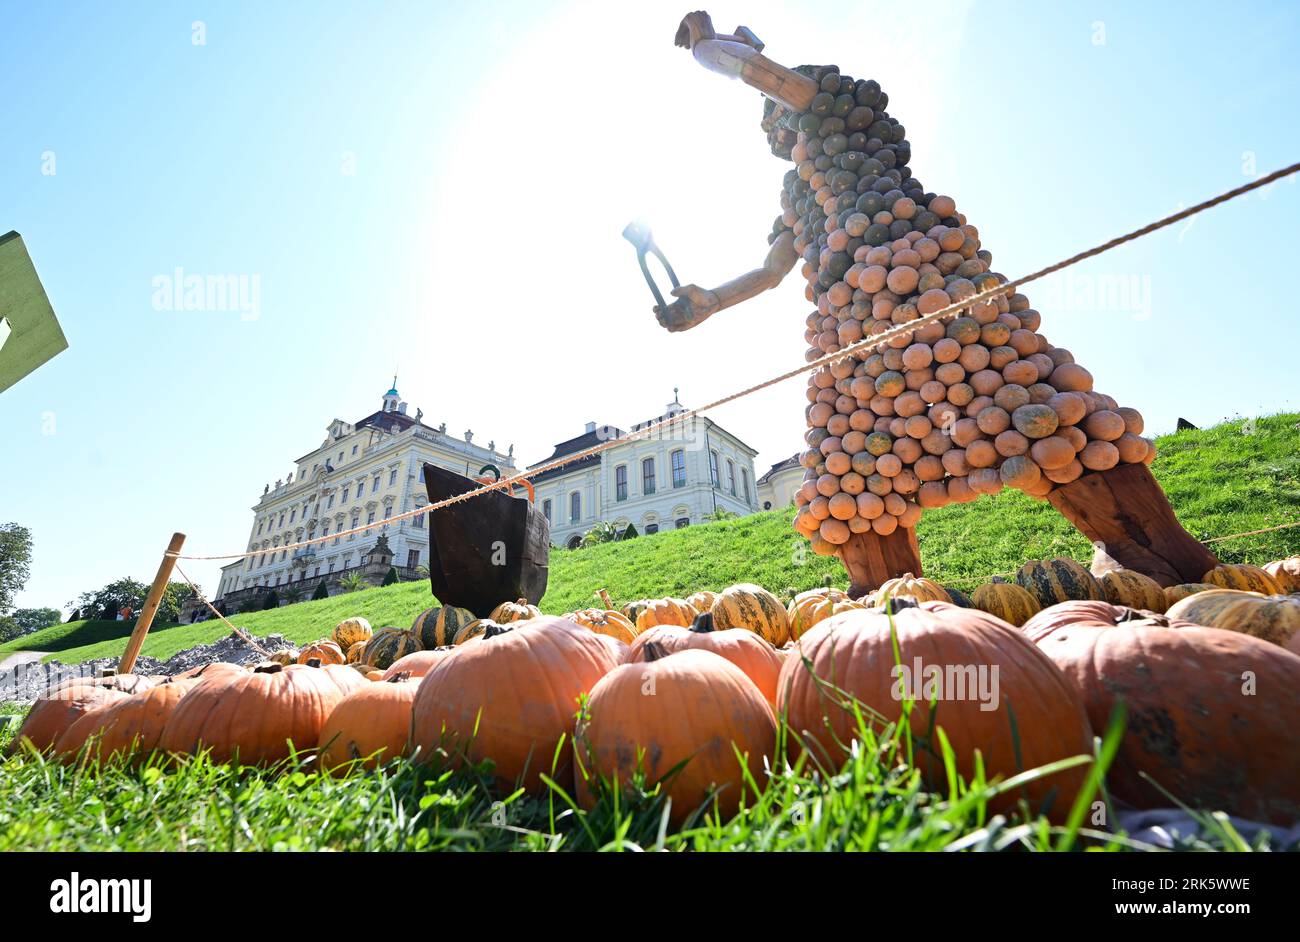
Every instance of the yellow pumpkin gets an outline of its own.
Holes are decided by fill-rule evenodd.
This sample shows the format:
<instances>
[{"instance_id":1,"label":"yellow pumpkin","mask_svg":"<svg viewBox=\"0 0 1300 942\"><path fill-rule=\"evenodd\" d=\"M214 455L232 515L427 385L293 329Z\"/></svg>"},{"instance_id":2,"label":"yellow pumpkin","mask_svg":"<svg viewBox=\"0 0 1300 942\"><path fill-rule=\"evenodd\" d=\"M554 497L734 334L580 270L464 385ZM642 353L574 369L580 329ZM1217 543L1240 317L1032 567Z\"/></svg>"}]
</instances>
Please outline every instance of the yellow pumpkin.
<instances>
[{"instance_id":1,"label":"yellow pumpkin","mask_svg":"<svg viewBox=\"0 0 1300 942\"><path fill-rule=\"evenodd\" d=\"M282 666L287 666L290 664L298 663L298 650L291 648L271 653L267 659L269 662L278 664Z\"/></svg>"},{"instance_id":2,"label":"yellow pumpkin","mask_svg":"<svg viewBox=\"0 0 1300 942\"><path fill-rule=\"evenodd\" d=\"M476 620L468 624L457 633L453 642L454 645L460 645L472 639L483 636L489 627L502 627L502 623L496 621L490 618Z\"/></svg>"},{"instance_id":3,"label":"yellow pumpkin","mask_svg":"<svg viewBox=\"0 0 1300 942\"><path fill-rule=\"evenodd\" d=\"M1000 577L993 577L990 583L979 586L972 593L970 597L973 607L999 618L1017 627L1023 626L1026 621L1041 610L1038 600L1028 590L1017 584L1008 582Z\"/></svg>"},{"instance_id":4,"label":"yellow pumpkin","mask_svg":"<svg viewBox=\"0 0 1300 942\"><path fill-rule=\"evenodd\" d=\"M313 659L318 660L322 666L344 664L346 660L344 653L340 646L333 641L321 639L305 646L300 650L297 660L298 664L306 664Z\"/></svg>"},{"instance_id":5,"label":"yellow pumpkin","mask_svg":"<svg viewBox=\"0 0 1300 942\"><path fill-rule=\"evenodd\" d=\"M1285 593L1300 593L1300 556L1294 556L1289 558L1268 563L1263 568L1278 584Z\"/></svg>"},{"instance_id":6,"label":"yellow pumpkin","mask_svg":"<svg viewBox=\"0 0 1300 942\"><path fill-rule=\"evenodd\" d=\"M885 581L876 591L872 597L872 603L876 605L881 604L885 598L897 596L912 596L918 601L932 601L951 602L951 596L940 584L924 577L917 577L910 573Z\"/></svg>"},{"instance_id":7,"label":"yellow pumpkin","mask_svg":"<svg viewBox=\"0 0 1300 942\"><path fill-rule=\"evenodd\" d=\"M1266 596L1258 593L1224 589L1214 589L1192 595L1171 607L1166 615L1171 619L1184 619L1200 625L1243 633L1294 650L1300 645L1300 599L1287 595Z\"/></svg>"},{"instance_id":8,"label":"yellow pumpkin","mask_svg":"<svg viewBox=\"0 0 1300 942\"><path fill-rule=\"evenodd\" d=\"M1177 602L1194 594L1217 588L1217 586L1207 583L1185 583L1163 588L1166 604L1166 611Z\"/></svg>"},{"instance_id":9,"label":"yellow pumpkin","mask_svg":"<svg viewBox=\"0 0 1300 942\"><path fill-rule=\"evenodd\" d=\"M775 646L780 646L790 640L789 621L786 609L775 595L758 585L742 583L727 588L721 593L711 609L715 629L746 628L760 635Z\"/></svg>"},{"instance_id":10,"label":"yellow pumpkin","mask_svg":"<svg viewBox=\"0 0 1300 942\"><path fill-rule=\"evenodd\" d=\"M787 608L788 636L791 640L797 640L812 627L833 615L852 610L860 610L868 607L863 602L850 599L843 593L836 590L838 596L827 593L810 594L806 593L792 601Z\"/></svg>"},{"instance_id":11,"label":"yellow pumpkin","mask_svg":"<svg viewBox=\"0 0 1300 942\"><path fill-rule=\"evenodd\" d=\"M343 651L349 650L352 645L359 641L367 641L373 636L373 630L368 620L362 617L353 617L342 620L335 628L332 633L332 638Z\"/></svg>"},{"instance_id":12,"label":"yellow pumpkin","mask_svg":"<svg viewBox=\"0 0 1300 942\"><path fill-rule=\"evenodd\" d=\"M1034 595L1042 608L1062 602L1074 600L1105 601L1105 593L1091 573L1076 560L1066 557L1057 557L1045 560L1032 560L1024 564L1017 573L1016 582Z\"/></svg>"},{"instance_id":13,"label":"yellow pumpkin","mask_svg":"<svg viewBox=\"0 0 1300 942\"><path fill-rule=\"evenodd\" d=\"M364 664L365 658L365 650L369 641L357 641L346 650L346 662L349 664Z\"/></svg>"},{"instance_id":14,"label":"yellow pumpkin","mask_svg":"<svg viewBox=\"0 0 1300 942\"><path fill-rule=\"evenodd\" d=\"M1163 613L1168 606L1166 600L1164 588L1144 574L1124 569L1105 572L1097 580L1106 595L1106 600L1112 604L1126 606L1133 609Z\"/></svg>"},{"instance_id":15,"label":"yellow pumpkin","mask_svg":"<svg viewBox=\"0 0 1300 942\"><path fill-rule=\"evenodd\" d=\"M689 602L679 598L667 597L659 599L648 600L636 617L635 627L638 634L646 629L660 625L670 625L688 628L699 613Z\"/></svg>"},{"instance_id":16,"label":"yellow pumpkin","mask_svg":"<svg viewBox=\"0 0 1300 942\"><path fill-rule=\"evenodd\" d=\"M489 620L502 624L539 617L541 613L539 608L531 604L523 597L513 602L504 602L498 605L488 616Z\"/></svg>"},{"instance_id":17,"label":"yellow pumpkin","mask_svg":"<svg viewBox=\"0 0 1300 942\"><path fill-rule=\"evenodd\" d=\"M1201 581L1224 588L1250 592L1256 592L1267 595L1286 593L1272 576L1262 568L1247 564L1225 564L1217 567L1204 575Z\"/></svg>"},{"instance_id":18,"label":"yellow pumpkin","mask_svg":"<svg viewBox=\"0 0 1300 942\"><path fill-rule=\"evenodd\" d=\"M630 645L635 639L637 632L631 622L619 611L590 608L568 613L564 617L597 633L609 636Z\"/></svg>"},{"instance_id":19,"label":"yellow pumpkin","mask_svg":"<svg viewBox=\"0 0 1300 942\"><path fill-rule=\"evenodd\" d=\"M640 613L648 606L651 600L645 599L640 599L628 603L622 606L620 610L623 615L627 618L635 625L638 621Z\"/></svg>"}]
</instances>

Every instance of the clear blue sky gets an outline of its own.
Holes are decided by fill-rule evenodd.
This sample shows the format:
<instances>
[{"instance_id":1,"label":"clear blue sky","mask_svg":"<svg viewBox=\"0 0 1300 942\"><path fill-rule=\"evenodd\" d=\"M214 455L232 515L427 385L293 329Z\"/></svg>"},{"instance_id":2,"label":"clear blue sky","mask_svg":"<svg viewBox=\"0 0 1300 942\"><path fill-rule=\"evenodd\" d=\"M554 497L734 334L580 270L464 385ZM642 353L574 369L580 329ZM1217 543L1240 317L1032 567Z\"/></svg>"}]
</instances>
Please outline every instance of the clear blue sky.
<instances>
[{"instance_id":1,"label":"clear blue sky","mask_svg":"<svg viewBox=\"0 0 1300 942\"><path fill-rule=\"evenodd\" d=\"M148 580L172 530L185 530L195 553L241 549L257 495L321 439L331 418L355 419L375 409L396 368L402 395L434 422L514 445L522 462L538 461L590 419L625 426L657 413L676 385L693 405L802 362L805 303L794 281L683 336L660 332L621 225L644 213L682 278L710 286L760 262L785 166L765 152L755 93L704 72L670 42L684 6L650 2L625 11L600 3L373 3L33 4L0 0L0 229L22 232L72 347L0 397L4 447L0 515L34 530L34 574L19 604L56 606L121 574ZM1071 3L788 4L752 2L711 7L718 26L751 25L781 63L836 62L849 74L881 80L913 143L913 169L929 189L954 195L1005 274L1016 276L1300 157L1295 101L1300 97L1300 9L1293 4ZM1299 333L1291 296L1300 185L1285 183L1082 266L1028 292L1044 315L1043 331L1093 370L1100 388L1145 412L1150 430L1296 407ZM795 450L802 430L802 384L794 380L713 416L760 450L760 469ZM155 277L186 274L258 276L259 314L156 309ZM194 565L190 573L215 588L216 565Z\"/></svg>"}]
</instances>

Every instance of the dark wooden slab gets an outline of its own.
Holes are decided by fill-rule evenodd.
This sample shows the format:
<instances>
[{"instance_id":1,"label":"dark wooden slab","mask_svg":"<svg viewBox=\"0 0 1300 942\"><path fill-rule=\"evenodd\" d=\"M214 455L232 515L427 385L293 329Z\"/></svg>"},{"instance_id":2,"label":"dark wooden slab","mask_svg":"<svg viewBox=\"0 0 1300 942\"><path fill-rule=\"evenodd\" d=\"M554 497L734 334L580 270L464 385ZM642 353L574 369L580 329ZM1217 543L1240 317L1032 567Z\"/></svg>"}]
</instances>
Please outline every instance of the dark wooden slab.
<instances>
[{"instance_id":1,"label":"dark wooden slab","mask_svg":"<svg viewBox=\"0 0 1300 942\"><path fill-rule=\"evenodd\" d=\"M1201 581L1202 575L1220 563L1215 556L1180 525L1164 493L1144 464L1123 464L1107 471L1088 474L1052 491L1048 498L1051 504L1095 544L1099 544L1093 571L1104 571L1118 563L1125 568L1146 574L1163 586Z\"/></svg>"},{"instance_id":2,"label":"dark wooden slab","mask_svg":"<svg viewBox=\"0 0 1300 942\"><path fill-rule=\"evenodd\" d=\"M432 592L442 604L465 608L484 618L498 603L524 598L536 605L546 591L550 543L549 525L544 515L526 499L496 490L429 514L430 549L429 569ZM430 503L479 488L480 483L437 466L424 464L425 480Z\"/></svg>"}]
</instances>

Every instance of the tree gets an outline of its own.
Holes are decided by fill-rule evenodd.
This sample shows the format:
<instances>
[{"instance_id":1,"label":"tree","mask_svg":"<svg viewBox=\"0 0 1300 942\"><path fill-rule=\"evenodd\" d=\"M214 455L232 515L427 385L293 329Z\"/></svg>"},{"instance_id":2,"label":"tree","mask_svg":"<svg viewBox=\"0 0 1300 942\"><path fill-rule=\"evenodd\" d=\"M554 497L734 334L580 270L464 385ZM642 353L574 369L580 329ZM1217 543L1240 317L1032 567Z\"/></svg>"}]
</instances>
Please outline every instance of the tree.
<instances>
[{"instance_id":1,"label":"tree","mask_svg":"<svg viewBox=\"0 0 1300 942\"><path fill-rule=\"evenodd\" d=\"M322 579L318 584L311 597L312 600L320 600L327 599L329 595L326 581Z\"/></svg>"},{"instance_id":2,"label":"tree","mask_svg":"<svg viewBox=\"0 0 1300 942\"><path fill-rule=\"evenodd\" d=\"M399 581L398 574L395 567L390 567L381 584L383 586L387 586L395 584Z\"/></svg>"},{"instance_id":3,"label":"tree","mask_svg":"<svg viewBox=\"0 0 1300 942\"><path fill-rule=\"evenodd\" d=\"M13 606L14 597L25 585L29 575L32 546L30 530L16 523L0 524L0 615L8 613Z\"/></svg>"},{"instance_id":4,"label":"tree","mask_svg":"<svg viewBox=\"0 0 1300 942\"><path fill-rule=\"evenodd\" d=\"M283 597L286 604L294 604L301 601L303 592L300 586L294 585L286 587Z\"/></svg>"},{"instance_id":5,"label":"tree","mask_svg":"<svg viewBox=\"0 0 1300 942\"><path fill-rule=\"evenodd\" d=\"M9 616L0 615L0 643L8 642L17 638L22 634L13 618Z\"/></svg>"},{"instance_id":6,"label":"tree","mask_svg":"<svg viewBox=\"0 0 1300 942\"><path fill-rule=\"evenodd\" d=\"M12 619L16 626L20 635L27 634L58 624L62 621L62 616L59 610L51 608L39 608L35 609L18 609L13 612Z\"/></svg>"},{"instance_id":7,"label":"tree","mask_svg":"<svg viewBox=\"0 0 1300 942\"><path fill-rule=\"evenodd\" d=\"M618 538L618 531L612 523L606 522L601 522L583 535L580 545L586 547L613 541Z\"/></svg>"},{"instance_id":8,"label":"tree","mask_svg":"<svg viewBox=\"0 0 1300 942\"><path fill-rule=\"evenodd\" d=\"M703 519L709 521L719 521L738 518L739 514L722 508L718 508L712 512L705 515Z\"/></svg>"},{"instance_id":9,"label":"tree","mask_svg":"<svg viewBox=\"0 0 1300 942\"><path fill-rule=\"evenodd\" d=\"M264 611L269 610L273 610L279 607L279 599L275 590L271 589L264 598L261 608Z\"/></svg>"},{"instance_id":10,"label":"tree","mask_svg":"<svg viewBox=\"0 0 1300 942\"><path fill-rule=\"evenodd\" d=\"M341 588L346 592L352 592L364 590L369 587L361 573L357 572L352 572L343 576L340 582Z\"/></svg>"},{"instance_id":11,"label":"tree","mask_svg":"<svg viewBox=\"0 0 1300 942\"><path fill-rule=\"evenodd\" d=\"M150 586L125 576L97 590L82 593L78 598L68 603L68 607L77 609L82 615L112 620L122 608L127 607L138 613L146 600ZM156 618L161 623L178 623L183 603L197 596L195 590L187 582L169 582L160 601Z\"/></svg>"}]
</instances>

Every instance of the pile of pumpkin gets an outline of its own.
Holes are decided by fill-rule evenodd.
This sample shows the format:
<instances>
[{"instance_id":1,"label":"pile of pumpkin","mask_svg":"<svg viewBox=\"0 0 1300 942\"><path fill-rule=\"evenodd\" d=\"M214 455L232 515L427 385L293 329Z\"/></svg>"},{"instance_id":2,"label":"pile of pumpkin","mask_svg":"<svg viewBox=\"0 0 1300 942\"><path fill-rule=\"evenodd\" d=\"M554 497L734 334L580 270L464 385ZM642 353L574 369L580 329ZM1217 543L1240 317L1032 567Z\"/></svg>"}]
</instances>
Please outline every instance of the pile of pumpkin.
<instances>
[{"instance_id":1,"label":"pile of pumpkin","mask_svg":"<svg viewBox=\"0 0 1300 942\"><path fill-rule=\"evenodd\" d=\"M360 618L341 622L332 640L304 648L305 663L215 664L171 678L123 676L70 682L34 705L16 740L73 762L117 752L139 759L155 752L186 755L209 749L214 760L264 765L313 748L322 768L338 773L405 755L420 761L490 763L500 786L544 790L543 775L568 783L585 807L597 800L595 782L663 781L675 822L712 800L723 815L735 812L749 783L801 750L825 769L837 768L858 731L858 717L883 724L908 722L919 744L913 764L933 790L946 794L949 782L931 735L942 727L963 777L1002 777L1091 752L1119 702L1127 708L1128 730L1108 776L1111 795L1135 807L1167 806L1169 800L1143 774L1188 804L1286 824L1300 818L1300 736L1294 724L1300 693L1300 593L1300 568L1300 557L1270 567L1223 566L1206 575L1205 583L1164 591L1136 573L1119 571L1095 578L1076 561L1059 559L1026 563L1014 582L990 583L967 595L924 578L904 577L857 601L832 586L794 594L787 602L755 584L651 600L545 617L526 603L508 603L483 621L446 607L420 612L411 631L371 630ZM918 661L941 672L997 669L994 703L920 693L910 705L900 698L895 665ZM1012 811L1020 800L1058 820L1084 781L1087 767L1076 764L991 800L992 810ZM353 666L317 657L327 643L349 652L365 644ZM786 757L776 755L779 716L790 728Z\"/></svg>"},{"instance_id":2,"label":"pile of pumpkin","mask_svg":"<svg viewBox=\"0 0 1300 942\"><path fill-rule=\"evenodd\" d=\"M1156 454L1139 413L1094 390L1093 377L1066 349L1053 346L1039 331L1041 317L1025 295L1014 292L983 301L946 323L932 322L893 338L882 352L862 353L811 372L807 388L805 472L794 525L821 555L832 555L857 532L885 535L917 523L924 509L964 503L1011 486L1043 500L1056 487L1124 463L1150 463ZM772 241L789 231L803 260L808 299L817 306L805 319L809 362L1009 282L992 268L992 256L951 197L928 192L907 165L911 154L904 127L887 112L888 96L875 81L854 80L828 65L810 70L822 89L805 113L768 114L774 149L797 165L786 174Z\"/></svg>"}]
</instances>

